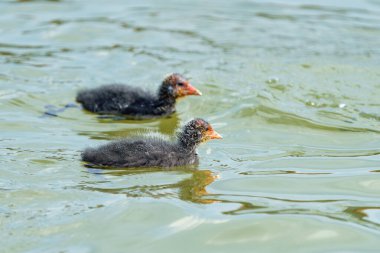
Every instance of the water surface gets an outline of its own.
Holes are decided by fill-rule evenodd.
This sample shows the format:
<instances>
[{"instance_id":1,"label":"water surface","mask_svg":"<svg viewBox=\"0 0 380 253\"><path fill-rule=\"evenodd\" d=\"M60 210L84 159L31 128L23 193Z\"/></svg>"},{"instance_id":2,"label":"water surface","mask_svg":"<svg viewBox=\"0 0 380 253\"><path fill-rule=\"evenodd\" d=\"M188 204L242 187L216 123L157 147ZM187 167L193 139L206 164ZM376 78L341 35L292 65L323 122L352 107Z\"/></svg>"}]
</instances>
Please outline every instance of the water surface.
<instances>
[{"instance_id":1,"label":"water surface","mask_svg":"<svg viewBox=\"0 0 380 253\"><path fill-rule=\"evenodd\" d=\"M32 1L0 1L0 14L0 200L1 247L3 252L315 252L380 252L380 115L379 111L380 81L380 2L375 0L334 3L330 1L281 0L265 1L121 1L38 0ZM201 164L196 168L119 170L88 169L80 161L80 151L87 147L130 135L152 133L173 136L175 129L194 117L206 118L224 136L224 140L210 142L200 147ZM56 117L43 114L73 102L77 90L106 83L121 82L156 90L165 73L183 72L205 96L182 99L177 106L178 112L170 118L140 122L99 117L76 108L67 108Z\"/></svg>"}]
</instances>

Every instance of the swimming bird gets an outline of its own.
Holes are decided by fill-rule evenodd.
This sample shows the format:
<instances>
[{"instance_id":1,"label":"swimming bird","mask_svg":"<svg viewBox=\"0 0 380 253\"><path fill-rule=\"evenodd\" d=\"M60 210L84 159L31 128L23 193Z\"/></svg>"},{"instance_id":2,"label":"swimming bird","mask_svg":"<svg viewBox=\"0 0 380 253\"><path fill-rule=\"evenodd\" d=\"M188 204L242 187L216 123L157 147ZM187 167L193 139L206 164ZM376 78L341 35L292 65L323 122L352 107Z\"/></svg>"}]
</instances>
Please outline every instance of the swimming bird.
<instances>
[{"instance_id":1,"label":"swimming bird","mask_svg":"<svg viewBox=\"0 0 380 253\"><path fill-rule=\"evenodd\" d=\"M221 135L217 133L207 121L199 119L194 119L187 123L177 135L177 140L172 142L159 138L154 138L150 137L141 139L132 138L114 141L96 148L87 148L82 154L82 160L90 165L96 165L118 167L171 167L198 164L199 160L196 151L197 146L203 142L213 139L222 139Z\"/></svg>"},{"instance_id":2,"label":"swimming bird","mask_svg":"<svg viewBox=\"0 0 380 253\"><path fill-rule=\"evenodd\" d=\"M76 99L76 101L82 104L84 109L99 114L112 114L123 115L135 119L143 119L167 116L175 112L176 99L190 95L201 95L201 92L194 87L181 75L176 72L165 77L156 94L144 90L139 87L130 86L121 84L116 84L106 85L91 89L86 89L78 92Z\"/></svg>"}]
</instances>

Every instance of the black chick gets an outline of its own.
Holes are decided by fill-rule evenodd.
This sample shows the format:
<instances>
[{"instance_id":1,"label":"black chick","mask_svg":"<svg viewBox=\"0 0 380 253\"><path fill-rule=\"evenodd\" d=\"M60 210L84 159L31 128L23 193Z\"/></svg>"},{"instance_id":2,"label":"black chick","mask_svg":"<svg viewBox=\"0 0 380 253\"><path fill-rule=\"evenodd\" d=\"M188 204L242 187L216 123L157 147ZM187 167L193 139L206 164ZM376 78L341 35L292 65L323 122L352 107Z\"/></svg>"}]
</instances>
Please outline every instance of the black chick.
<instances>
[{"instance_id":1,"label":"black chick","mask_svg":"<svg viewBox=\"0 0 380 253\"><path fill-rule=\"evenodd\" d=\"M196 151L196 147L201 143L213 139L221 139L222 137L215 131L209 123L202 119L194 119L187 123L178 134L176 142L171 142L156 138L134 139L125 139L112 142L96 148L87 148L82 154L82 160L91 165L96 165L118 167L168 167L190 165L198 163L198 157Z\"/></svg>"},{"instance_id":2,"label":"black chick","mask_svg":"<svg viewBox=\"0 0 380 253\"><path fill-rule=\"evenodd\" d=\"M97 88L82 90L77 94L76 101L82 104L85 109L89 111L101 114L119 114L128 116L132 118L139 119L160 117L169 115L175 112L175 104L177 98L189 95L201 95L201 92L194 87L182 76L180 74L174 73L166 77L159 88L157 94L150 93L138 87L133 87L120 84L116 84L101 86Z\"/></svg>"}]
</instances>

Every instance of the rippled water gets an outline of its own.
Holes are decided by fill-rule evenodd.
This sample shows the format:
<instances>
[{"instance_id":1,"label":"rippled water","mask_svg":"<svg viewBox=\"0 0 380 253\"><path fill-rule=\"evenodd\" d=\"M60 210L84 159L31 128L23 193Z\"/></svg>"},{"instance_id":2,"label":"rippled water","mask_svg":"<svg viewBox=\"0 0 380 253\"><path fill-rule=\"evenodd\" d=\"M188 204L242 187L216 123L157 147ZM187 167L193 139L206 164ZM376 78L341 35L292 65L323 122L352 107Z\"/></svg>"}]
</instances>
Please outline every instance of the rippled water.
<instances>
[{"instance_id":1,"label":"rippled water","mask_svg":"<svg viewBox=\"0 0 380 253\"><path fill-rule=\"evenodd\" d=\"M380 109L380 2L375 0L359 1L296 1L274 0L269 2L257 1L134 1L24 0L26 1L0 1L0 224L2 252L264 252L380 252ZM125 136L150 132L172 135L176 127L194 117L207 118L225 138L221 141L210 142L199 148L201 163L198 168L165 170L150 169L128 170L86 169L79 160L80 151L87 147ZM54 117L43 114L47 111L55 111L72 102L78 89L113 82L123 82L155 89L164 75L170 72L180 72L192 78L192 83L204 93L203 97L190 97L179 102L177 115L166 119L140 122L102 118L75 108L68 108Z\"/></svg>"}]
</instances>

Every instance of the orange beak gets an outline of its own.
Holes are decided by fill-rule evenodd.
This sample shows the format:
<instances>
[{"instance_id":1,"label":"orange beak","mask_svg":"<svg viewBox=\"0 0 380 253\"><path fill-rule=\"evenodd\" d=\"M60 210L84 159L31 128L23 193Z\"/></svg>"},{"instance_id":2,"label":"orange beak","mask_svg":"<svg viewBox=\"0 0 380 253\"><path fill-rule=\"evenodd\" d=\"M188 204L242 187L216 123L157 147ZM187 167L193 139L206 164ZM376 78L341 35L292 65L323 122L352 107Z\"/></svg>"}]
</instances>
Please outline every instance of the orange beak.
<instances>
[{"instance_id":1,"label":"orange beak","mask_svg":"<svg viewBox=\"0 0 380 253\"><path fill-rule=\"evenodd\" d=\"M211 139L222 139L222 136L214 130L212 129L211 129L207 131L207 136Z\"/></svg>"},{"instance_id":2,"label":"orange beak","mask_svg":"<svg viewBox=\"0 0 380 253\"><path fill-rule=\"evenodd\" d=\"M180 95L183 96L190 95L194 95L201 96L202 94L201 92L189 83L186 83L184 87L180 90Z\"/></svg>"}]
</instances>

